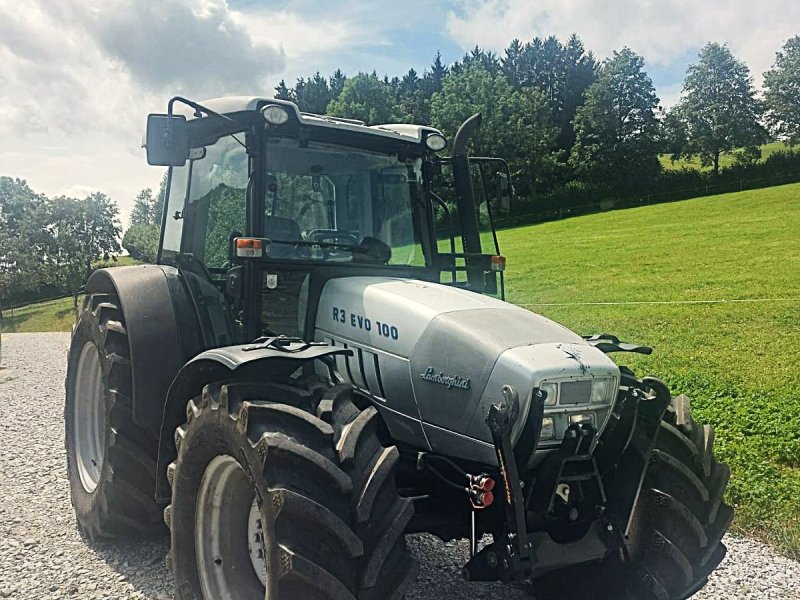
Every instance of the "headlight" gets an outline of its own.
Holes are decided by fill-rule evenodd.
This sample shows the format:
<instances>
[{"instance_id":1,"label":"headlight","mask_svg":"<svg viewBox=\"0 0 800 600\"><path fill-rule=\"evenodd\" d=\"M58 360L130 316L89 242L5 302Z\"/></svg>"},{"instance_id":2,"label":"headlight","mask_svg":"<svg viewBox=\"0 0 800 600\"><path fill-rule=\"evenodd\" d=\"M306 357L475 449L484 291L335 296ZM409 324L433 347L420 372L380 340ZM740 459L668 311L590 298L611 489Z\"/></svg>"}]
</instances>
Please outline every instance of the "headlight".
<instances>
[{"instance_id":1,"label":"headlight","mask_svg":"<svg viewBox=\"0 0 800 600\"><path fill-rule=\"evenodd\" d=\"M540 388L546 395L544 402L544 406L553 406L557 404L558 387L558 383L544 383L540 385Z\"/></svg>"},{"instance_id":2,"label":"headlight","mask_svg":"<svg viewBox=\"0 0 800 600\"><path fill-rule=\"evenodd\" d=\"M545 417L542 421L542 425L540 437L540 440L547 440L555 438L555 431L554 422L553 418L549 417Z\"/></svg>"},{"instance_id":3,"label":"headlight","mask_svg":"<svg viewBox=\"0 0 800 600\"><path fill-rule=\"evenodd\" d=\"M592 380L591 391L591 403L610 403L613 401L614 387L614 378L600 378Z\"/></svg>"},{"instance_id":4,"label":"headlight","mask_svg":"<svg viewBox=\"0 0 800 600\"><path fill-rule=\"evenodd\" d=\"M446 139L440 134L436 133L431 133L426 137L425 142L426 146L431 150L436 151L440 151L446 147L447 143Z\"/></svg>"},{"instance_id":5,"label":"headlight","mask_svg":"<svg viewBox=\"0 0 800 600\"><path fill-rule=\"evenodd\" d=\"M590 413L580 413L578 414L572 414L569 418L570 424L578 424L587 423L593 426L595 425L594 419L594 415Z\"/></svg>"},{"instance_id":6,"label":"headlight","mask_svg":"<svg viewBox=\"0 0 800 600\"><path fill-rule=\"evenodd\" d=\"M272 104L274 105L267 105L260 110L264 120L273 125L281 125L285 123L289 120L289 113L284 107Z\"/></svg>"}]
</instances>

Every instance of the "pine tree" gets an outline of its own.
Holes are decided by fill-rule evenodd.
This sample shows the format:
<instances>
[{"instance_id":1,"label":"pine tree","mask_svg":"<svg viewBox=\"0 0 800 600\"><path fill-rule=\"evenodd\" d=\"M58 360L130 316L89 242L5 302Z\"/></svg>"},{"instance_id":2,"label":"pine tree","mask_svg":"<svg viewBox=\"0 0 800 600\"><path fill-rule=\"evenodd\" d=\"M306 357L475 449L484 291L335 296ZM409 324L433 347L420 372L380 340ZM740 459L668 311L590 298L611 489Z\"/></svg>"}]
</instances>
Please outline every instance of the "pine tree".
<instances>
[{"instance_id":1,"label":"pine tree","mask_svg":"<svg viewBox=\"0 0 800 600\"><path fill-rule=\"evenodd\" d=\"M331 94L332 99L338 98L342 90L347 79L345 75L338 67L330 78L329 83L329 87Z\"/></svg>"},{"instance_id":2,"label":"pine tree","mask_svg":"<svg viewBox=\"0 0 800 600\"><path fill-rule=\"evenodd\" d=\"M273 97L276 99L283 100L292 101L294 100L294 96L291 90L287 86L284 79L281 79L279 83L275 88L275 93Z\"/></svg>"}]
</instances>

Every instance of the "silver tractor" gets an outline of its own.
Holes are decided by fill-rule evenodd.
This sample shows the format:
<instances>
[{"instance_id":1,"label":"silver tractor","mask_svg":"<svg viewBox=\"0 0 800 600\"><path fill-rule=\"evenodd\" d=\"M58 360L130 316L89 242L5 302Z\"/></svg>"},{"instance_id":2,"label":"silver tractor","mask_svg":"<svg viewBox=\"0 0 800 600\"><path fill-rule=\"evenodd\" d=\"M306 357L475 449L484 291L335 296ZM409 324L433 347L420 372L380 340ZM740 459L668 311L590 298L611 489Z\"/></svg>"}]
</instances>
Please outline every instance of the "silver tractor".
<instances>
[{"instance_id":1,"label":"silver tractor","mask_svg":"<svg viewBox=\"0 0 800 600\"><path fill-rule=\"evenodd\" d=\"M73 334L66 386L66 438L72 499L80 529L89 540L159 534L167 524L171 537L170 559L178 599L400 599L416 578L417 564L406 544L405 533L428 532L444 540L469 539L471 554L461 573L468 580L526 584L539 599L600 598L679 600L696 592L725 555L723 538L734 513L722 500L730 471L713 457L713 428L694 422L686 396L673 397L663 383L616 365L609 352L651 352L607 333L583 337L550 320L504 301L504 259L499 250L493 221L512 199L511 175L503 159L468 156L467 143L480 124L480 114L467 119L450 143L434 128L406 124L366 125L362 122L303 113L292 103L260 97L235 97L196 102L176 96L165 114L149 115L146 138L148 163L170 167L157 264L101 269L87 281L85 300Z\"/></svg>"}]
</instances>

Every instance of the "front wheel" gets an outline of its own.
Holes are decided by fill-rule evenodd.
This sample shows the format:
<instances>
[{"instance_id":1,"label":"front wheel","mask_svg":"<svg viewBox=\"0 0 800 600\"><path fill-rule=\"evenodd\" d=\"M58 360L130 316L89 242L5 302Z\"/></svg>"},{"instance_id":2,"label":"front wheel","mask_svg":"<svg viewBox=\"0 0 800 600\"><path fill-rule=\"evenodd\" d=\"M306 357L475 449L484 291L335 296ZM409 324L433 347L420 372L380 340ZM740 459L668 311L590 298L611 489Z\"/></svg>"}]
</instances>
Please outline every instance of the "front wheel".
<instances>
[{"instance_id":1,"label":"front wheel","mask_svg":"<svg viewBox=\"0 0 800 600\"><path fill-rule=\"evenodd\" d=\"M382 441L380 418L374 406L356 405L354 391L344 386L328 389L324 396L294 386L254 381L236 381L207 385L200 396L188 402L186 423L176 430L177 460L169 466L168 477L172 487L172 503L164 513L172 538L171 559L178 598L208 600L266 598L323 600L365 598L401 598L417 570L407 549L403 532L413 513L412 501L399 496L394 481L398 450Z\"/></svg>"},{"instance_id":2,"label":"front wheel","mask_svg":"<svg viewBox=\"0 0 800 600\"><path fill-rule=\"evenodd\" d=\"M579 598L586 600L624 599L629 600L685 600L703 587L709 575L725 557L726 549L721 540L733 520L733 509L722 501L729 477L729 467L713 458L714 433L712 426L699 424L693 419L688 397L681 395L672 398L663 417L635 511L632 537L636 539L634 555L625 556L615 554L600 563L573 567L556 571L533 583L541 600ZM574 586L575 581L585 582L583 586ZM634 477L634 472L623 476Z\"/></svg>"}]
</instances>

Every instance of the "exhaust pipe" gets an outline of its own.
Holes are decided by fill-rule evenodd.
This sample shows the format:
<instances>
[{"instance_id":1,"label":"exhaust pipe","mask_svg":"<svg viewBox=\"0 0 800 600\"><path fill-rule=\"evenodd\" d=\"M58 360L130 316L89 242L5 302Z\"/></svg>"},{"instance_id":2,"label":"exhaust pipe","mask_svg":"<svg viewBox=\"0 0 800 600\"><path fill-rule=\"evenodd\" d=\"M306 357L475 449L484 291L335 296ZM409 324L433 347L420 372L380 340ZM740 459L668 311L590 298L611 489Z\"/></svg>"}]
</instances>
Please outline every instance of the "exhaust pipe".
<instances>
[{"instance_id":1,"label":"exhaust pipe","mask_svg":"<svg viewBox=\"0 0 800 600\"><path fill-rule=\"evenodd\" d=\"M465 253L481 254L481 249L478 215L473 193L467 147L468 141L477 131L481 124L482 118L481 113L477 113L470 117L459 127L453 142L453 172L456 197ZM468 279L470 286L479 289L483 286L482 273L468 269ZM468 259L466 266L470 267Z\"/></svg>"}]
</instances>

